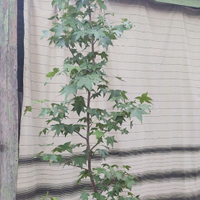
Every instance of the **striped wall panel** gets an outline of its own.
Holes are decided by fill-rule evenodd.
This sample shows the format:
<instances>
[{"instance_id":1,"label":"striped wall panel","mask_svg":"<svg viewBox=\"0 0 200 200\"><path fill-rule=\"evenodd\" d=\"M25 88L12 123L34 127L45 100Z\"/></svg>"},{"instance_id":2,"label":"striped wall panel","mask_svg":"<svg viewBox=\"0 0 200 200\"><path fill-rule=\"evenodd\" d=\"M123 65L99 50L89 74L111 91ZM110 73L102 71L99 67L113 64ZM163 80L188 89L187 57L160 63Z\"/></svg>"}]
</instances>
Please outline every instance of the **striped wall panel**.
<instances>
[{"instance_id":1,"label":"striped wall panel","mask_svg":"<svg viewBox=\"0 0 200 200\"><path fill-rule=\"evenodd\" d=\"M119 142L110 153L108 163L128 164L132 166L131 173L139 178L138 184L133 188L133 192L140 195L142 200L200 200L200 194L200 63L200 14L199 10L173 5L158 4L148 0L128 0L119 2L115 1L107 5L109 10L116 13L114 17L107 19L111 22L118 22L122 18L128 18L135 26L129 31L108 50L110 61L106 69L111 81L111 87L124 89L128 91L128 97L131 99L147 91L153 99L154 103L151 115L145 117L142 124L135 120L134 126L129 135L124 137L114 132ZM44 143L52 143L52 135L38 137L38 133L45 125L44 120L37 117L41 105L33 106L33 112L26 116L22 116L20 146L20 155L18 179L18 189L17 200L37 200L42 199L48 190L51 195L58 197L62 200L79 199L79 192L90 187L89 182L85 181L78 186L74 184L79 170L68 167L63 167L55 164L51 166L33 157L42 150L50 151L50 148L38 146ZM48 29L51 25L47 18L52 16L55 11L51 7L50 0L37 0L31 1L25 0L24 10L25 24L25 37L24 41L25 47L24 74L24 107L31 104L35 99L50 99L50 101L58 102L62 99L57 92L66 81L65 77L54 80L44 87L46 73L56 66L61 66L64 59L70 53L66 50L56 49L52 46L48 47L48 41L40 39L43 30ZM65 141L77 141L79 137L75 136L71 138L54 138L55 145ZM94 102L94 106L110 108L109 104L102 100ZM94 167L103 161L98 157L94 157ZM116 76L122 76L125 82L120 82L112 78ZM74 122L77 117L72 115L69 121ZM65 154L66 159L69 159L69 155Z\"/></svg>"}]
</instances>

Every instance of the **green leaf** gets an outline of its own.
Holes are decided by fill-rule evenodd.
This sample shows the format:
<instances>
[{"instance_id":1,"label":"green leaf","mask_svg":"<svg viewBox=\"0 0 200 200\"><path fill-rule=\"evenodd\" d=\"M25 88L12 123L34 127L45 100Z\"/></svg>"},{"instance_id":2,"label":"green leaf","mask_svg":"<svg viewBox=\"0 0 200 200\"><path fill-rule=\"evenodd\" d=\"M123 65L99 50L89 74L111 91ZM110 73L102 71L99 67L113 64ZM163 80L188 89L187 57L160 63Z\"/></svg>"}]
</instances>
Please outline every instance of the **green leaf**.
<instances>
[{"instance_id":1,"label":"green leaf","mask_svg":"<svg viewBox=\"0 0 200 200\"><path fill-rule=\"evenodd\" d=\"M115 164L110 167L115 168L117 168L118 170L119 166Z\"/></svg>"},{"instance_id":2,"label":"green leaf","mask_svg":"<svg viewBox=\"0 0 200 200\"><path fill-rule=\"evenodd\" d=\"M125 81L121 78L123 77L117 77L119 76L115 77L119 80L124 82Z\"/></svg>"},{"instance_id":3,"label":"green leaf","mask_svg":"<svg viewBox=\"0 0 200 200\"><path fill-rule=\"evenodd\" d=\"M75 37L76 42L79 38L84 38L85 32L83 31L78 31L74 33Z\"/></svg>"},{"instance_id":4,"label":"green leaf","mask_svg":"<svg viewBox=\"0 0 200 200\"><path fill-rule=\"evenodd\" d=\"M88 29L86 33L91 37L93 34L96 40L97 39L98 39L101 32L99 31L101 30L90 29L89 30Z\"/></svg>"},{"instance_id":5,"label":"green leaf","mask_svg":"<svg viewBox=\"0 0 200 200\"><path fill-rule=\"evenodd\" d=\"M122 31L117 30L113 30L112 33L114 33L114 35L118 36L116 37L121 37L123 33L123 29Z\"/></svg>"},{"instance_id":6,"label":"green leaf","mask_svg":"<svg viewBox=\"0 0 200 200\"><path fill-rule=\"evenodd\" d=\"M63 71L66 75L69 71L70 76L72 72L75 71L80 72L81 71L81 67L79 66L74 66L68 63L65 63L64 66ZM72 54L73 53L73 49L71 49Z\"/></svg>"},{"instance_id":7,"label":"green leaf","mask_svg":"<svg viewBox=\"0 0 200 200\"><path fill-rule=\"evenodd\" d=\"M61 155L51 154L44 154L46 155L42 156L42 160L47 161L49 161L50 166L51 164L51 163L55 162L58 163L62 163L64 160Z\"/></svg>"},{"instance_id":8,"label":"green leaf","mask_svg":"<svg viewBox=\"0 0 200 200\"><path fill-rule=\"evenodd\" d=\"M76 95L77 93L77 86L75 85L68 85L64 86L60 92L61 95L65 94L63 95L65 95L65 99L67 99L70 94Z\"/></svg>"},{"instance_id":9,"label":"green leaf","mask_svg":"<svg viewBox=\"0 0 200 200\"><path fill-rule=\"evenodd\" d=\"M132 200L140 200L139 195L138 195Z\"/></svg>"},{"instance_id":10,"label":"green leaf","mask_svg":"<svg viewBox=\"0 0 200 200\"><path fill-rule=\"evenodd\" d=\"M54 40L58 39L61 35L63 31L63 29L62 24L56 23L56 25L52 28L50 30L52 33L53 31L55 35L54 36Z\"/></svg>"},{"instance_id":11,"label":"green leaf","mask_svg":"<svg viewBox=\"0 0 200 200\"><path fill-rule=\"evenodd\" d=\"M55 73L54 72L50 72L45 76L49 78L50 78L54 77Z\"/></svg>"},{"instance_id":12,"label":"green leaf","mask_svg":"<svg viewBox=\"0 0 200 200\"><path fill-rule=\"evenodd\" d=\"M83 168L83 165L86 164L87 161L85 157L83 156L76 156L72 158L72 159L74 166L79 166L77 167Z\"/></svg>"},{"instance_id":13,"label":"green leaf","mask_svg":"<svg viewBox=\"0 0 200 200\"><path fill-rule=\"evenodd\" d=\"M38 117L40 117L44 118L46 114L47 115L50 114L51 110L50 108L42 108Z\"/></svg>"},{"instance_id":14,"label":"green leaf","mask_svg":"<svg viewBox=\"0 0 200 200\"><path fill-rule=\"evenodd\" d=\"M73 132L79 132L80 130L85 128L86 126L85 125L77 124L67 124L69 125L65 124L64 135L67 136L67 134L73 134Z\"/></svg>"},{"instance_id":15,"label":"green leaf","mask_svg":"<svg viewBox=\"0 0 200 200\"><path fill-rule=\"evenodd\" d=\"M121 129L116 125L116 122L113 122L109 120L106 121L106 126L108 130L109 133L111 130L115 130L116 131Z\"/></svg>"},{"instance_id":16,"label":"green leaf","mask_svg":"<svg viewBox=\"0 0 200 200\"><path fill-rule=\"evenodd\" d=\"M103 52L99 54L101 57L101 58L106 60L107 62L108 60L108 54L105 54L107 53L103 51Z\"/></svg>"},{"instance_id":17,"label":"green leaf","mask_svg":"<svg viewBox=\"0 0 200 200\"><path fill-rule=\"evenodd\" d=\"M48 194L49 196L49 192L47 192L46 196L41 200L46 200L46 198L49 198Z\"/></svg>"},{"instance_id":18,"label":"green leaf","mask_svg":"<svg viewBox=\"0 0 200 200\"><path fill-rule=\"evenodd\" d=\"M63 9L64 5L63 3L65 3L65 0L53 0L52 3L52 5L53 7L57 5L59 9L59 10Z\"/></svg>"},{"instance_id":19,"label":"green leaf","mask_svg":"<svg viewBox=\"0 0 200 200\"><path fill-rule=\"evenodd\" d=\"M122 96L124 100L128 100L127 96L126 95L127 92L126 91L122 91L121 93L121 97Z\"/></svg>"},{"instance_id":20,"label":"green leaf","mask_svg":"<svg viewBox=\"0 0 200 200\"><path fill-rule=\"evenodd\" d=\"M43 100L36 100L32 103L34 104L39 103L43 103L49 100L45 99Z\"/></svg>"},{"instance_id":21,"label":"green leaf","mask_svg":"<svg viewBox=\"0 0 200 200\"><path fill-rule=\"evenodd\" d=\"M52 150L53 153L57 152L61 153L65 151L70 151L68 152L72 153L71 142L68 142L62 145L60 145Z\"/></svg>"},{"instance_id":22,"label":"green leaf","mask_svg":"<svg viewBox=\"0 0 200 200\"><path fill-rule=\"evenodd\" d=\"M105 48L106 48L107 50L109 45L113 45L113 44L111 40L108 36L104 36L106 37L99 37L99 45L101 45Z\"/></svg>"},{"instance_id":23,"label":"green leaf","mask_svg":"<svg viewBox=\"0 0 200 200\"><path fill-rule=\"evenodd\" d=\"M104 167L110 168L109 167L111 166L109 164L105 163L101 165Z\"/></svg>"},{"instance_id":24,"label":"green leaf","mask_svg":"<svg viewBox=\"0 0 200 200\"><path fill-rule=\"evenodd\" d=\"M97 193L93 193L92 196L93 194L93 198L95 198L97 200L106 200L106 197L104 195Z\"/></svg>"},{"instance_id":25,"label":"green leaf","mask_svg":"<svg viewBox=\"0 0 200 200\"><path fill-rule=\"evenodd\" d=\"M124 18L123 17L122 22L124 26L124 30L128 30L132 28L134 26L132 24L128 19Z\"/></svg>"},{"instance_id":26,"label":"green leaf","mask_svg":"<svg viewBox=\"0 0 200 200\"><path fill-rule=\"evenodd\" d=\"M122 92L124 91L120 90L110 90L109 93L110 91L110 95L108 99L109 100L117 100L121 98L122 96Z\"/></svg>"},{"instance_id":27,"label":"green leaf","mask_svg":"<svg viewBox=\"0 0 200 200\"><path fill-rule=\"evenodd\" d=\"M83 200L88 200L88 197L91 195L87 194L89 193L83 192L82 191L80 199Z\"/></svg>"},{"instance_id":28,"label":"green leaf","mask_svg":"<svg viewBox=\"0 0 200 200\"><path fill-rule=\"evenodd\" d=\"M100 93L103 93L103 96L104 98L107 93L109 91L106 89L108 89L107 85L104 85L98 84L98 91L99 89Z\"/></svg>"},{"instance_id":29,"label":"green leaf","mask_svg":"<svg viewBox=\"0 0 200 200\"><path fill-rule=\"evenodd\" d=\"M86 77L80 77L82 78L78 80L77 85L79 88L83 88L84 87L89 90L91 91L92 89L92 82L89 76L84 76Z\"/></svg>"},{"instance_id":30,"label":"green leaf","mask_svg":"<svg viewBox=\"0 0 200 200\"><path fill-rule=\"evenodd\" d=\"M43 36L42 34L41 39L46 38L44 37L49 37L49 32L50 31L46 30L41 31L43 32Z\"/></svg>"},{"instance_id":31,"label":"green leaf","mask_svg":"<svg viewBox=\"0 0 200 200\"><path fill-rule=\"evenodd\" d=\"M125 115L123 113L119 112L111 112L112 117L113 121L115 121L118 125L118 122L121 126L122 124L125 120Z\"/></svg>"},{"instance_id":32,"label":"green leaf","mask_svg":"<svg viewBox=\"0 0 200 200\"><path fill-rule=\"evenodd\" d=\"M133 185L136 185L136 182L132 180L127 180L126 183L128 189L131 190Z\"/></svg>"},{"instance_id":33,"label":"green leaf","mask_svg":"<svg viewBox=\"0 0 200 200\"><path fill-rule=\"evenodd\" d=\"M138 106L138 107L143 110L146 111L146 110L150 112L150 105L148 105L143 103Z\"/></svg>"},{"instance_id":34,"label":"green leaf","mask_svg":"<svg viewBox=\"0 0 200 200\"><path fill-rule=\"evenodd\" d=\"M121 130L121 134L128 134L130 132L126 129L128 128L125 128Z\"/></svg>"},{"instance_id":35,"label":"green leaf","mask_svg":"<svg viewBox=\"0 0 200 200\"><path fill-rule=\"evenodd\" d=\"M114 136L110 136L112 137L108 137L104 138L107 140L107 146L111 145L113 148L113 144L118 142L114 139Z\"/></svg>"},{"instance_id":36,"label":"green leaf","mask_svg":"<svg viewBox=\"0 0 200 200\"><path fill-rule=\"evenodd\" d=\"M105 136L103 135L106 133L96 130L98 131L96 131L91 134L96 135L97 140L98 139Z\"/></svg>"},{"instance_id":37,"label":"green leaf","mask_svg":"<svg viewBox=\"0 0 200 200\"><path fill-rule=\"evenodd\" d=\"M39 136L41 136L42 132L45 136L47 134L48 128L44 128L43 130L39 132Z\"/></svg>"},{"instance_id":38,"label":"green leaf","mask_svg":"<svg viewBox=\"0 0 200 200\"><path fill-rule=\"evenodd\" d=\"M57 47L61 47L61 48L65 46L65 39L63 38L59 38L56 44Z\"/></svg>"},{"instance_id":39,"label":"green leaf","mask_svg":"<svg viewBox=\"0 0 200 200\"><path fill-rule=\"evenodd\" d=\"M24 111L24 116L27 112L31 112L32 111L32 107L30 106L26 106L25 110Z\"/></svg>"},{"instance_id":40,"label":"green leaf","mask_svg":"<svg viewBox=\"0 0 200 200\"><path fill-rule=\"evenodd\" d=\"M148 93L144 93L144 94L141 95L143 96L139 96L135 98L139 100L141 104L145 102L152 104L152 100L149 96L148 98Z\"/></svg>"},{"instance_id":41,"label":"green leaf","mask_svg":"<svg viewBox=\"0 0 200 200\"><path fill-rule=\"evenodd\" d=\"M62 145L60 145L52 150L53 153L57 152L61 153L65 151L67 151L72 154L73 154L73 151L72 151L74 148L82 146L82 143L75 144L71 144L71 142L68 142Z\"/></svg>"},{"instance_id":42,"label":"green leaf","mask_svg":"<svg viewBox=\"0 0 200 200\"><path fill-rule=\"evenodd\" d=\"M57 15L55 15L53 16L47 19L49 20L53 20L59 16Z\"/></svg>"},{"instance_id":43,"label":"green leaf","mask_svg":"<svg viewBox=\"0 0 200 200\"><path fill-rule=\"evenodd\" d=\"M46 77L51 78L52 78L56 75L59 70L58 68L53 68L53 72L49 72L46 76Z\"/></svg>"},{"instance_id":44,"label":"green leaf","mask_svg":"<svg viewBox=\"0 0 200 200\"><path fill-rule=\"evenodd\" d=\"M123 169L124 168L128 170L131 168L131 167L127 165L123 165Z\"/></svg>"},{"instance_id":45,"label":"green leaf","mask_svg":"<svg viewBox=\"0 0 200 200\"><path fill-rule=\"evenodd\" d=\"M34 158L37 158L41 156L42 153L43 155L44 151L42 151L38 153Z\"/></svg>"},{"instance_id":46,"label":"green leaf","mask_svg":"<svg viewBox=\"0 0 200 200\"><path fill-rule=\"evenodd\" d=\"M137 108L132 110L131 111L131 117L136 117L141 123L142 121L142 115L147 114L149 114L147 112L139 108Z\"/></svg>"},{"instance_id":47,"label":"green leaf","mask_svg":"<svg viewBox=\"0 0 200 200\"><path fill-rule=\"evenodd\" d=\"M58 124L51 125L52 129L51 127L51 131L54 131L55 129L55 135L59 136L60 134L64 132L65 124L60 124L62 123Z\"/></svg>"},{"instance_id":48,"label":"green leaf","mask_svg":"<svg viewBox=\"0 0 200 200\"><path fill-rule=\"evenodd\" d=\"M81 171L79 175L79 179L77 180L77 184L79 184L80 183L82 179L89 177L89 173L88 170L85 170Z\"/></svg>"},{"instance_id":49,"label":"green leaf","mask_svg":"<svg viewBox=\"0 0 200 200\"><path fill-rule=\"evenodd\" d=\"M68 109L63 103L59 104L53 103L51 105L52 107L50 113L50 115L54 116L54 118L52 120L59 122L61 122L61 119L65 118L65 114L68 113Z\"/></svg>"},{"instance_id":50,"label":"green leaf","mask_svg":"<svg viewBox=\"0 0 200 200\"><path fill-rule=\"evenodd\" d=\"M107 10L107 9L106 5L105 5L103 0L97 0L98 3L101 9L106 10Z\"/></svg>"},{"instance_id":51,"label":"green leaf","mask_svg":"<svg viewBox=\"0 0 200 200\"><path fill-rule=\"evenodd\" d=\"M115 173L115 177L116 176L118 180L121 180L123 176L123 172L122 171L118 171Z\"/></svg>"},{"instance_id":52,"label":"green leaf","mask_svg":"<svg viewBox=\"0 0 200 200\"><path fill-rule=\"evenodd\" d=\"M85 107L86 107L84 98L82 96L78 96L74 98L74 103L72 104L73 106L72 112L73 111L77 112L78 115L80 115L80 113L85 111Z\"/></svg>"},{"instance_id":53,"label":"green leaf","mask_svg":"<svg viewBox=\"0 0 200 200\"><path fill-rule=\"evenodd\" d=\"M106 169L102 168L97 168L93 169L96 170L98 175L100 174L104 174L106 171Z\"/></svg>"},{"instance_id":54,"label":"green leaf","mask_svg":"<svg viewBox=\"0 0 200 200\"><path fill-rule=\"evenodd\" d=\"M99 155L101 155L101 156L105 161L106 158L109 154L107 150L103 149L97 149Z\"/></svg>"},{"instance_id":55,"label":"green leaf","mask_svg":"<svg viewBox=\"0 0 200 200\"><path fill-rule=\"evenodd\" d=\"M92 90L92 86L97 84L101 82L102 80L101 75L97 74L89 74L83 77L80 77L80 78L77 83L77 85L79 88L83 88L84 87L89 90L91 91Z\"/></svg>"},{"instance_id":56,"label":"green leaf","mask_svg":"<svg viewBox=\"0 0 200 200\"><path fill-rule=\"evenodd\" d=\"M86 123L87 122L87 118L85 117L81 118L79 118L78 122L82 122Z\"/></svg>"},{"instance_id":57,"label":"green leaf","mask_svg":"<svg viewBox=\"0 0 200 200\"><path fill-rule=\"evenodd\" d=\"M39 145L40 146L53 146L54 144L55 143L51 143L51 144Z\"/></svg>"}]
</instances>

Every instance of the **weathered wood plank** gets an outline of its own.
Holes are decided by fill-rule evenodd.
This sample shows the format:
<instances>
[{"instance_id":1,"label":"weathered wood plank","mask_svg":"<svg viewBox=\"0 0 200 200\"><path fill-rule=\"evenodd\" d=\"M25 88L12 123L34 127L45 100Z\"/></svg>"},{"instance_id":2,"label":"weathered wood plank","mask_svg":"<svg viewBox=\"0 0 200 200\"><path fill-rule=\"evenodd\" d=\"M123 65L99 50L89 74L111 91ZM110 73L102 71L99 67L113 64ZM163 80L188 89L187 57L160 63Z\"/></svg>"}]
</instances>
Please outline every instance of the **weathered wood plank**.
<instances>
[{"instance_id":1,"label":"weathered wood plank","mask_svg":"<svg viewBox=\"0 0 200 200\"><path fill-rule=\"evenodd\" d=\"M16 200L17 171L18 161L18 107L17 84L17 0L0 0L0 200Z\"/></svg>"}]
</instances>

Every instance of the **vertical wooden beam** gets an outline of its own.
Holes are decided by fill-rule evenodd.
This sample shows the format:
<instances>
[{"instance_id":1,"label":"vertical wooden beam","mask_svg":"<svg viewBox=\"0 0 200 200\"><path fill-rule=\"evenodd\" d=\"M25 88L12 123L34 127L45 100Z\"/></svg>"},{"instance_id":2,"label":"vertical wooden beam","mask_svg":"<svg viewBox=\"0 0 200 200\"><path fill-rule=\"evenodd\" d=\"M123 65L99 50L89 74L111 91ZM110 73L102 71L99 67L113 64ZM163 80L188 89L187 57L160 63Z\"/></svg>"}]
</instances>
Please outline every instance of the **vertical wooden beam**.
<instances>
[{"instance_id":1,"label":"vertical wooden beam","mask_svg":"<svg viewBox=\"0 0 200 200\"><path fill-rule=\"evenodd\" d=\"M18 107L17 84L17 0L0 0L0 200L16 200L16 186L17 180L18 158Z\"/></svg>"}]
</instances>

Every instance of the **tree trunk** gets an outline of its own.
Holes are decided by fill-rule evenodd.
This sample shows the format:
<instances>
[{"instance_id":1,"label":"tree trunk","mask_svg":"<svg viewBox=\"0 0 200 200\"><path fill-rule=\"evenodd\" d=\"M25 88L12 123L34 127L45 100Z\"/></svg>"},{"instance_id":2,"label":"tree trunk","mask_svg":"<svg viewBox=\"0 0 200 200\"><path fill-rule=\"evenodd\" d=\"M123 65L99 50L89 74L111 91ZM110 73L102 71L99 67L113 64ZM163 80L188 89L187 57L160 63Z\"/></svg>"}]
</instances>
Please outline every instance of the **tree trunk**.
<instances>
[{"instance_id":1,"label":"tree trunk","mask_svg":"<svg viewBox=\"0 0 200 200\"><path fill-rule=\"evenodd\" d=\"M0 0L0 200L16 200L16 193L18 158L18 107L17 84L17 0Z\"/></svg>"}]
</instances>

